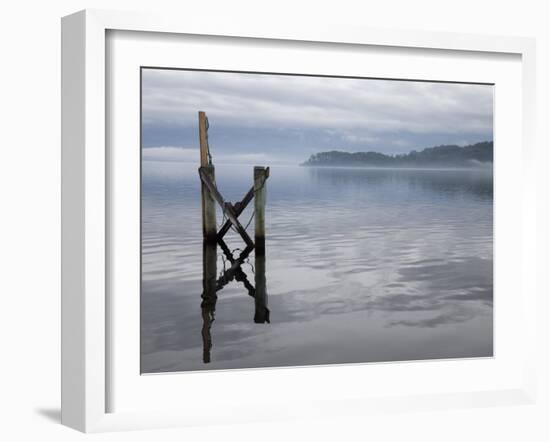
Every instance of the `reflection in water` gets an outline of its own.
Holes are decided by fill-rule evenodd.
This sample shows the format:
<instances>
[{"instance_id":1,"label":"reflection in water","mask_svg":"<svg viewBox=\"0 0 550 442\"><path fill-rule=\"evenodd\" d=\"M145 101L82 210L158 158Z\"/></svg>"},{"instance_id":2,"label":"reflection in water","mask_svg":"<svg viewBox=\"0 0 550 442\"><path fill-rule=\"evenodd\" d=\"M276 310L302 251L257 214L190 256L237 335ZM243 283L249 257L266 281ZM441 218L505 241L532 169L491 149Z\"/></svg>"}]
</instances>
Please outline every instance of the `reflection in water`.
<instances>
[{"instance_id":1,"label":"reflection in water","mask_svg":"<svg viewBox=\"0 0 550 442\"><path fill-rule=\"evenodd\" d=\"M212 341L210 329L215 319L215 312L217 297L216 265L217 257L216 243L203 242L203 288L201 308L203 323L202 331L203 343L203 363L210 363L210 353L212 346Z\"/></svg>"},{"instance_id":2,"label":"reflection in water","mask_svg":"<svg viewBox=\"0 0 550 442\"><path fill-rule=\"evenodd\" d=\"M231 231L224 237L226 245L218 244L215 251L204 250L202 241L200 191L195 164L147 162L143 162L142 219L141 369L145 373L175 371L486 356L493 355L493 186L491 170L383 170L280 167L270 176L265 261L258 260L253 251L243 257L242 240ZM250 186L250 166L217 165L217 182L228 200L238 200ZM269 327L257 326L254 322L268 322L271 314L277 319ZM269 311L264 281L269 283ZM197 313L202 292L202 316ZM252 214L244 211L243 220Z\"/></svg>"},{"instance_id":3,"label":"reflection in water","mask_svg":"<svg viewBox=\"0 0 550 442\"><path fill-rule=\"evenodd\" d=\"M267 295L265 269L265 254L257 254L255 260L255 281L256 287L254 295L255 303L255 308L254 323L270 323L270 312L267 306Z\"/></svg>"},{"instance_id":4,"label":"reflection in water","mask_svg":"<svg viewBox=\"0 0 550 442\"><path fill-rule=\"evenodd\" d=\"M203 242L203 288L201 308L203 323L202 327L203 347L203 363L210 363L212 345L211 328L214 321L217 297L217 293L233 280L237 281L243 285L248 295L254 299L255 308L254 323L270 323L270 313L267 307L267 296L265 270L265 255L255 254L255 268L254 272L256 288L252 285L242 267L253 250L253 246L247 246L236 258L223 239L219 239L217 244L213 242ZM222 272L217 279L217 247L219 243L224 256ZM226 258L230 266L226 268Z\"/></svg>"},{"instance_id":5,"label":"reflection in water","mask_svg":"<svg viewBox=\"0 0 550 442\"><path fill-rule=\"evenodd\" d=\"M345 186L367 186L374 188L386 187L396 183L405 184L407 188L413 191L432 191L440 195L451 196L457 196L463 194L468 194L482 198L493 198L492 173L492 168L476 169L408 169L404 168L384 169L377 169L309 167L307 171L316 183L327 183L338 188Z\"/></svg>"}]
</instances>

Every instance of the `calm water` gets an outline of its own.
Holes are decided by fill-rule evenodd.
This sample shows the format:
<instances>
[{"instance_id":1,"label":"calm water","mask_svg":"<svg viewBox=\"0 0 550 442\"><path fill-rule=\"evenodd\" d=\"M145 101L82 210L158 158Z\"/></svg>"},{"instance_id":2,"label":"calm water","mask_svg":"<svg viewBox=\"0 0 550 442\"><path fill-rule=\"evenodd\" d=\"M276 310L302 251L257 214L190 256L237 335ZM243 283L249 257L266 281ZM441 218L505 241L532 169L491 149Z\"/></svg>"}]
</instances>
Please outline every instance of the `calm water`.
<instances>
[{"instance_id":1,"label":"calm water","mask_svg":"<svg viewBox=\"0 0 550 442\"><path fill-rule=\"evenodd\" d=\"M272 167L267 187L265 279L271 323L254 323L255 299L250 296L244 283L255 284L254 252L242 263L240 277L232 280L219 291L211 332L210 364L203 363L203 318L201 307L203 288L203 255L200 204L200 185L196 164L143 162L142 227L141 372L154 372L465 357L491 356L493 351L493 285L492 270L493 200L492 171L324 169L293 167ZM252 183L252 166L217 165L217 183L227 201L240 201ZM235 232L227 235L228 248L237 255L245 245ZM219 275L231 265L218 246L216 271ZM251 214L247 210L239 219L247 223ZM247 230L253 238L254 221ZM218 224L223 218L218 211Z\"/></svg>"}]
</instances>

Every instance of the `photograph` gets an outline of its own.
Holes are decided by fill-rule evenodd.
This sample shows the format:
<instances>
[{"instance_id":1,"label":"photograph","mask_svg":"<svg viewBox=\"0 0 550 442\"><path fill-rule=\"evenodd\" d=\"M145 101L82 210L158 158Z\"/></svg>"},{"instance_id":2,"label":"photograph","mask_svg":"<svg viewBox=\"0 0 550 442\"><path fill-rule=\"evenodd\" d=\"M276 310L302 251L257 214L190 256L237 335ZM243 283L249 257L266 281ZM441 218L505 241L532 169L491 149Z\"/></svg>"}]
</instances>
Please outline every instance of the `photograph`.
<instances>
[{"instance_id":1,"label":"photograph","mask_svg":"<svg viewBox=\"0 0 550 442\"><path fill-rule=\"evenodd\" d=\"M141 172L140 195L141 201L140 370L142 374L237 369L289 367L468 358L491 358L494 354L493 309L493 158L494 84L335 76L316 74L224 71L141 66Z\"/></svg>"}]
</instances>

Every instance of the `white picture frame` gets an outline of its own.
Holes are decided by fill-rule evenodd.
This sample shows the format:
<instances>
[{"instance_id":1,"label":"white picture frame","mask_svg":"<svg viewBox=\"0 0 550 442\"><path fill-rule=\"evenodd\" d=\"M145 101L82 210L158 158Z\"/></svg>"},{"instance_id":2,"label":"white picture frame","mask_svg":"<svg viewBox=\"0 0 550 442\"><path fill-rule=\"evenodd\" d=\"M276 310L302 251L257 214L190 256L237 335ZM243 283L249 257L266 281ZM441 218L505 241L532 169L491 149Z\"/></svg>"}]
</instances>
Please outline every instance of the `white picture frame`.
<instances>
[{"instance_id":1,"label":"white picture frame","mask_svg":"<svg viewBox=\"0 0 550 442\"><path fill-rule=\"evenodd\" d=\"M281 401L255 408L251 398L245 395L234 404L233 410L217 411L216 422L228 422L366 413L381 410L389 411L507 404L533 402L535 395L535 339L526 339L534 335L536 310L535 261L535 199L536 191L534 173L535 45L533 39L408 31L393 31L317 25L297 28L279 23L272 26L210 22L193 17L178 18L108 11L86 10L63 18L62 27L62 423L84 432L206 424L212 419L202 407L165 410L162 406L154 406L149 410L113 410L109 403L109 395L113 387L109 374L114 360L109 336L113 318L108 297L110 286L108 243L113 240L108 220L113 201L110 195L107 122L109 117L106 67L109 62L106 38L108 32L152 32L163 35L190 35L266 39L285 42L336 43L343 45L365 45L383 48L421 49L472 53L481 58L486 54L505 54L519 57L521 69L521 119L518 123L521 160L521 210L517 214L521 227L518 249L521 278L516 281L522 287L517 307L523 311L515 325L523 330L524 350L517 361L521 368L521 381L486 389L479 386L464 387L459 391L434 390L423 394L399 393L399 389L375 397L362 394L348 396L334 391L326 397L309 398L308 407L287 406ZM303 370L262 370L255 382L264 382L274 376L293 382L305 379ZM341 372L356 376L365 366L341 367L313 367L329 379ZM234 385L246 385L247 371L217 374L216 383L227 379ZM378 364L377 372L395 370L391 365ZM411 374L424 370L423 365L416 365Z\"/></svg>"}]
</instances>

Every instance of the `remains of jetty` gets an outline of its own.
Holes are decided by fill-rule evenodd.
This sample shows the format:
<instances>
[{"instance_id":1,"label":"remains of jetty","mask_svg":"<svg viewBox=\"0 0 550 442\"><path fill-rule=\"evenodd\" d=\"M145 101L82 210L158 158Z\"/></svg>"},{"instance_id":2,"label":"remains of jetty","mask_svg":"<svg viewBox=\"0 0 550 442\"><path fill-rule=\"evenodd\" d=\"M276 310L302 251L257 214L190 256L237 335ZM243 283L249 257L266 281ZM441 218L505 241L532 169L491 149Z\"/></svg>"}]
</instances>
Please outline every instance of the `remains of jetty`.
<instances>
[{"instance_id":1,"label":"remains of jetty","mask_svg":"<svg viewBox=\"0 0 550 442\"><path fill-rule=\"evenodd\" d=\"M265 226L266 182L269 176L269 167L253 167L253 184L241 200L235 203L227 202L216 185L215 169L209 147L208 136L209 123L205 112L199 111L200 164L199 173L201 184L203 246L203 288L201 308L203 323L201 332L203 340L203 363L209 363L211 359L212 338L210 329L215 318L217 293L233 280L241 282L249 295L254 298L254 323L270 323L270 313L267 307L267 296L265 270ZM232 227L247 245L243 251L235 257L223 239ZM252 200L254 200L253 216L255 220L254 242L238 219ZM249 280L242 267L253 250L255 258L254 273L254 286ZM217 248L218 244L230 265L227 269L224 261L224 270L218 277L217 270ZM222 226L218 229L216 217L216 203L221 207L223 216Z\"/></svg>"}]
</instances>

